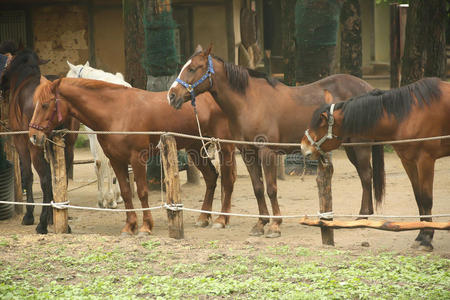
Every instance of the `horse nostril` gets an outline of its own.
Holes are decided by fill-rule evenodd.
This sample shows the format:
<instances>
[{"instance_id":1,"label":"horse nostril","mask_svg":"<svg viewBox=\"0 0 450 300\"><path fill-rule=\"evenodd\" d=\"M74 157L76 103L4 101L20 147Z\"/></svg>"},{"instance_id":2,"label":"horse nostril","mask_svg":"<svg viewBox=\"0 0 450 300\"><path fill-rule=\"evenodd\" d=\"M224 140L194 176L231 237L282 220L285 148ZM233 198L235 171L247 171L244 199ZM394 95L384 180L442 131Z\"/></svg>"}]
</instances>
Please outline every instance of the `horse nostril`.
<instances>
[{"instance_id":1,"label":"horse nostril","mask_svg":"<svg viewBox=\"0 0 450 300\"><path fill-rule=\"evenodd\" d=\"M169 97L171 102L172 101L174 100L176 96L175 93L170 93Z\"/></svg>"},{"instance_id":2,"label":"horse nostril","mask_svg":"<svg viewBox=\"0 0 450 300\"><path fill-rule=\"evenodd\" d=\"M34 144L36 144L37 139L36 135L32 135L31 142Z\"/></svg>"}]
</instances>

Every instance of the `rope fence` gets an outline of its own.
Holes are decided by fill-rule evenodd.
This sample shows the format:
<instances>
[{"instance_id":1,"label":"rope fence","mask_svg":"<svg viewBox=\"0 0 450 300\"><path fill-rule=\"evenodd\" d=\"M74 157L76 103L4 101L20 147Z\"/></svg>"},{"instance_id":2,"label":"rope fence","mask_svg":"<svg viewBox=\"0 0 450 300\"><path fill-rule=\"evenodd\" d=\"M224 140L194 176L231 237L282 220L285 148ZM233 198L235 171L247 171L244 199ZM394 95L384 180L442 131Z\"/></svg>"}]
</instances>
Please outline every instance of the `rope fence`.
<instances>
[{"instance_id":1,"label":"rope fence","mask_svg":"<svg viewBox=\"0 0 450 300\"><path fill-rule=\"evenodd\" d=\"M57 203L53 202L49 203L32 203L24 202L0 201L0 204L25 205L34 206L50 206L57 209L72 209L96 211L119 212L137 212L157 210L164 208L173 211L185 211L199 213L204 213L214 215L219 215L239 217L258 218L285 219L292 218L313 217L317 217L325 219L342 218L384 218L388 219L409 218L439 218L450 217L450 214L417 215L374 215L346 214L337 214L333 212L310 214L282 215L278 216L270 215L248 214L238 213L231 213L188 208L181 204L175 206L166 204L166 203L157 206L146 208L124 209L118 209L91 207L71 205L69 201L62 203Z\"/></svg>"},{"instance_id":2,"label":"rope fence","mask_svg":"<svg viewBox=\"0 0 450 300\"><path fill-rule=\"evenodd\" d=\"M247 141L224 139L212 137L204 137L168 131L88 131L90 132L85 131L67 130L64 129L60 130L54 130L53 133L70 134L74 133L91 135L89 134L114 135L171 135L176 137L193 139L197 140L208 141L212 143L229 143L242 145L267 146L290 147L300 147L301 143L281 143L258 141ZM418 142L439 140L446 139L450 139L450 135L443 136L428 137L413 139L396 140L373 142L362 142L342 143L341 146L361 146L384 145ZM19 131L15 132L0 132L0 135L13 135L28 134L30 131Z\"/></svg>"},{"instance_id":3,"label":"rope fence","mask_svg":"<svg viewBox=\"0 0 450 300\"><path fill-rule=\"evenodd\" d=\"M359 228L363 227L394 231L424 229L437 229L450 230L450 222L439 223L422 221L418 222L405 222L373 221L361 222L361 220L344 222L332 221L333 218L381 218L385 219L406 218L449 218L450 214L418 215L371 215L337 214L332 211L331 202L331 194L324 189L327 183L322 183L323 196L319 185L319 200L320 212L313 214L300 214L279 216L211 211L184 207L181 201L178 172L178 164L176 154L177 149L175 137L206 141L212 144L227 143L242 145L285 147L300 147L301 143L277 143L261 141L245 141L203 137L173 132L159 131L90 131L54 130L56 135L52 143L57 146L51 162L54 202L48 203L37 203L0 201L1 204L44 206L51 206L54 210L54 227L55 233L68 233L68 209L110 212L141 212L166 209L168 219L169 237L176 238L184 238L183 220L182 211L216 215L253 218L278 219L301 218L299 223L304 225L321 227L322 239L322 244L334 245L334 238L331 228ZM160 136L160 147L164 170L166 177L165 181L167 194L167 198L164 202L162 189L161 204L153 207L130 209L118 209L91 207L71 205L67 198L67 184L65 171L64 146L63 135L72 133L83 134L132 135L154 135ZM394 144L449 139L450 135L414 139L374 142L344 143L343 146L360 146ZM15 132L0 132L0 136L6 135L26 134L30 131L19 131ZM331 182L331 176L323 172L322 176ZM317 217L318 221L307 220L311 217ZM82 188L78 187L71 190Z\"/></svg>"}]
</instances>

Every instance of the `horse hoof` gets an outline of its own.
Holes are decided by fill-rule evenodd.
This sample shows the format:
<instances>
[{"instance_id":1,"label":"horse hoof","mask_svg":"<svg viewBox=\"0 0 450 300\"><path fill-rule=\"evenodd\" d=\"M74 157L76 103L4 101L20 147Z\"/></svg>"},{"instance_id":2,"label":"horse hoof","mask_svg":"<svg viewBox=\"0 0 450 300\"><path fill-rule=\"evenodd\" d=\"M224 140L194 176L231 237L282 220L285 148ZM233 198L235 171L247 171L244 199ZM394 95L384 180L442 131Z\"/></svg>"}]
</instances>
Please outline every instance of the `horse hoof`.
<instances>
[{"instance_id":1,"label":"horse hoof","mask_svg":"<svg viewBox=\"0 0 450 300\"><path fill-rule=\"evenodd\" d=\"M276 231L268 230L268 231L265 235L266 238L277 238L281 236L281 232L280 231Z\"/></svg>"},{"instance_id":2,"label":"horse hoof","mask_svg":"<svg viewBox=\"0 0 450 300\"><path fill-rule=\"evenodd\" d=\"M48 232L47 228L46 226L42 226L40 223L36 228L36 232L39 234L47 234Z\"/></svg>"},{"instance_id":3,"label":"horse hoof","mask_svg":"<svg viewBox=\"0 0 450 300\"><path fill-rule=\"evenodd\" d=\"M129 232L121 232L120 236L123 237L123 238L132 236L133 235Z\"/></svg>"},{"instance_id":4,"label":"horse hoof","mask_svg":"<svg viewBox=\"0 0 450 300\"><path fill-rule=\"evenodd\" d=\"M121 196L117 198L116 201L117 204L123 203L123 199Z\"/></svg>"},{"instance_id":5,"label":"horse hoof","mask_svg":"<svg viewBox=\"0 0 450 300\"><path fill-rule=\"evenodd\" d=\"M432 243L423 243L419 245L418 250L422 251L431 252L432 252L434 248L433 247L431 244Z\"/></svg>"},{"instance_id":6,"label":"horse hoof","mask_svg":"<svg viewBox=\"0 0 450 300\"><path fill-rule=\"evenodd\" d=\"M421 241L414 241L414 242L411 246L412 249L418 249L420 246Z\"/></svg>"},{"instance_id":7,"label":"horse hoof","mask_svg":"<svg viewBox=\"0 0 450 300\"><path fill-rule=\"evenodd\" d=\"M151 235L151 233L147 231L141 231L138 233L138 237L145 237Z\"/></svg>"},{"instance_id":8,"label":"horse hoof","mask_svg":"<svg viewBox=\"0 0 450 300\"><path fill-rule=\"evenodd\" d=\"M222 229L226 227L224 224L220 223L213 223L212 228L215 229Z\"/></svg>"},{"instance_id":9,"label":"horse hoof","mask_svg":"<svg viewBox=\"0 0 450 300\"><path fill-rule=\"evenodd\" d=\"M203 227L203 228L208 226L209 224L210 223L206 220L200 221L200 220L196 222L195 225L197 227Z\"/></svg>"},{"instance_id":10,"label":"horse hoof","mask_svg":"<svg viewBox=\"0 0 450 300\"><path fill-rule=\"evenodd\" d=\"M32 225L34 224L34 218L33 216L29 217L26 214L23 218L22 223L22 225L27 225L25 226Z\"/></svg>"},{"instance_id":11,"label":"horse hoof","mask_svg":"<svg viewBox=\"0 0 450 300\"><path fill-rule=\"evenodd\" d=\"M264 235L264 230L261 228L255 226L255 228L254 226L249 234L251 236L260 236Z\"/></svg>"}]
</instances>

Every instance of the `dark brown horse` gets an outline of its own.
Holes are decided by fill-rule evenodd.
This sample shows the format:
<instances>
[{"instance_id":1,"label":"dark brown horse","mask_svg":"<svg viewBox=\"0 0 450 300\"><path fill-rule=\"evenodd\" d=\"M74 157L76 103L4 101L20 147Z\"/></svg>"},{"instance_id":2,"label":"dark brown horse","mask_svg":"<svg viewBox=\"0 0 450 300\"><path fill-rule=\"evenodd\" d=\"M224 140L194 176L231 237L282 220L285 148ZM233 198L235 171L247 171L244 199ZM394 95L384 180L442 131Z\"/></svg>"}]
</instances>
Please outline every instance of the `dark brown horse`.
<instances>
[{"instance_id":1,"label":"dark brown horse","mask_svg":"<svg viewBox=\"0 0 450 300\"><path fill-rule=\"evenodd\" d=\"M411 139L446 135L450 135L450 123L448 119L450 112L450 83L444 82L436 78L430 78L418 81L410 85L389 91L382 91L376 90L343 103L336 104L333 110L334 123L329 125L330 105L325 105L316 111L310 125L309 134L313 141L317 141L328 134L328 127L332 129L333 137L325 140L320 146L321 151L327 152L337 148L347 137L358 137L379 140L394 140ZM394 149L400 158L411 182L420 215L431 215L433 201L432 196L435 159L450 155L450 140L440 140L424 141L409 143L393 144ZM432 240L434 231L429 229L422 229L416 239L416 245L426 250L432 250ZM306 154L318 154L318 148L312 145L308 138L304 137L302 141L302 151ZM431 221L433 218L423 217L421 221Z\"/></svg>"},{"instance_id":2,"label":"dark brown horse","mask_svg":"<svg viewBox=\"0 0 450 300\"><path fill-rule=\"evenodd\" d=\"M229 119L231 132L234 138L249 141L262 141L286 143L295 143L301 139L314 110L325 102L325 95L329 94L338 102L371 90L371 86L358 78L348 75L335 75L305 86L289 87L259 73L221 60L210 55L210 49L204 51L199 47L196 52L184 66L177 80L168 92L168 101L176 108L180 108L185 101L192 100L193 95L209 91ZM264 170L267 187L267 193L270 199L274 215L280 215L277 197L276 170L276 152L288 153L297 150L293 147L287 148L275 147L239 146L250 175L261 215L268 215L264 194L264 187L261 164ZM372 170L370 164L370 147L348 148L345 149L350 160L356 167L363 186L363 198L360 213L365 214L373 214L371 182L372 178ZM281 219L274 219L266 233L266 237L279 237ZM264 226L270 221L266 218L260 218L251 231L251 235L264 235ZM384 182L374 182L375 196L379 201L383 193ZM382 161L383 152L381 147L373 147L374 166L376 161ZM384 168L374 168L374 172L384 173Z\"/></svg>"},{"instance_id":3,"label":"dark brown horse","mask_svg":"<svg viewBox=\"0 0 450 300\"><path fill-rule=\"evenodd\" d=\"M77 118L84 124L94 130L111 131L169 131L197 135L198 131L192 108L188 107L180 111L175 111L168 105L165 92L155 93L96 80L68 78L64 78L51 83L44 79L35 94L36 110L30 124L30 138L34 144L41 146L47 134L53 129L56 123L55 116L59 113L64 121L69 115ZM132 197L128 180L128 165L130 162L136 179L138 196L144 209L148 206L148 192L145 168L150 148L153 155L157 152L157 146L160 137L153 135L119 135L98 135L98 141L109 159L118 179L122 196L127 209L133 208ZM201 141L183 138L176 138L178 148L185 148L204 177L207 186L203 206L203 210L211 210L215 187L218 175L210 160L200 155ZM206 135L229 138L228 120L208 93L198 99L202 106L199 110L199 118ZM230 144L222 145L221 168L223 194L222 211L230 212L230 200L236 175L234 155L234 146ZM121 233L134 234L137 230L137 218L135 212L127 212L126 224ZM143 226L138 230L143 233L151 233L153 222L150 211L144 211ZM201 225L208 224L209 214L202 214L197 222ZM228 223L228 218L221 216L215 222L221 227Z\"/></svg>"},{"instance_id":4,"label":"dark brown horse","mask_svg":"<svg viewBox=\"0 0 450 300\"><path fill-rule=\"evenodd\" d=\"M12 59L2 76L0 81L0 85L3 95L9 93L9 126L11 131L17 131L28 130L28 125L32 117L34 111L33 96L36 88L39 84L41 76L39 65L46 62L41 60L32 50L24 50L17 53ZM14 144L19 154L21 166L23 187L26 192L27 203L34 203L32 190L33 176L31 162L38 173L40 179L40 183L43 194L43 203L50 203L53 199L50 167L44 157L44 152L39 148L31 144L27 135L13 135ZM77 135L71 134L66 136L66 143L65 154L68 174L72 174L73 152L73 147ZM52 208L43 206L40 221L36 229L37 232L43 234L47 233L47 226L49 221L52 222ZM30 225L34 224L34 206L27 206L27 211L22 220L22 225ZM79 122L70 117L63 125L63 127L75 130L79 128Z\"/></svg>"}]
</instances>

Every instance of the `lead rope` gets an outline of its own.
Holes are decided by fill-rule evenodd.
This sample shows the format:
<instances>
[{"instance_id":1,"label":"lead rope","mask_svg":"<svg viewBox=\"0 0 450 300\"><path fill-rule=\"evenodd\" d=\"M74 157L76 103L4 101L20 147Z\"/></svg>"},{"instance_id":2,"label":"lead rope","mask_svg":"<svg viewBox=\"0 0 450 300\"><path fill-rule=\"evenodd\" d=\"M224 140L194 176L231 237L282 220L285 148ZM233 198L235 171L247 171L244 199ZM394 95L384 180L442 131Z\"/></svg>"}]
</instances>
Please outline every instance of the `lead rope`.
<instances>
[{"instance_id":1,"label":"lead rope","mask_svg":"<svg viewBox=\"0 0 450 300\"><path fill-rule=\"evenodd\" d=\"M200 152L200 156L203 158L212 160L215 159L215 153L216 151L220 152L221 150L220 143L215 138L211 138L211 140L205 143L205 140L204 142L200 124L197 111L196 106L194 106L194 110L197 124L198 128L199 135L201 139L202 145ZM208 146L212 144L215 148L215 150L211 156L210 155L208 151ZM205 154L202 153L204 152Z\"/></svg>"}]
</instances>

